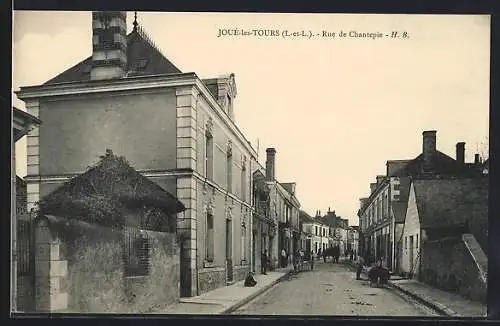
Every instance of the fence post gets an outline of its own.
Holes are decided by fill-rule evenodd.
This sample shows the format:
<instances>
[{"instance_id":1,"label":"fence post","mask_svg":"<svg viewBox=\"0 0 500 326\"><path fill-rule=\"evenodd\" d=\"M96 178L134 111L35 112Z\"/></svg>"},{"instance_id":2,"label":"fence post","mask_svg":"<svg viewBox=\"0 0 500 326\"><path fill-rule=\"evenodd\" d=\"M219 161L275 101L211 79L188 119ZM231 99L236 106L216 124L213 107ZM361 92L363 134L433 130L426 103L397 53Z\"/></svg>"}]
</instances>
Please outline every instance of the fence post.
<instances>
[{"instance_id":1,"label":"fence post","mask_svg":"<svg viewBox=\"0 0 500 326\"><path fill-rule=\"evenodd\" d=\"M36 311L45 312L60 312L66 310L68 305L68 298L67 293L63 292L63 282L65 282L67 277L67 260L61 260L60 253L60 244L58 239L54 239L51 233L47 219L42 216L35 224L35 289L36 293L35 306Z\"/></svg>"}]
</instances>

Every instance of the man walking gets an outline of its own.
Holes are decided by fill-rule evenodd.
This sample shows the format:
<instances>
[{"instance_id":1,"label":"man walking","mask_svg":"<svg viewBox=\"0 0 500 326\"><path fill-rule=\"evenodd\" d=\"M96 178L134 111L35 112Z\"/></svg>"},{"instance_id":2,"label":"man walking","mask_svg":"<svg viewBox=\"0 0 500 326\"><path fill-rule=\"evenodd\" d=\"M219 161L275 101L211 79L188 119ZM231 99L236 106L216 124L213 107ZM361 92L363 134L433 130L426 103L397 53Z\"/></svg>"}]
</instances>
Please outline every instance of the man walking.
<instances>
[{"instance_id":1,"label":"man walking","mask_svg":"<svg viewBox=\"0 0 500 326\"><path fill-rule=\"evenodd\" d=\"M360 280L361 279L360 277L364 264L364 260L360 255L358 258L357 256L356 269L356 280Z\"/></svg>"},{"instance_id":2,"label":"man walking","mask_svg":"<svg viewBox=\"0 0 500 326\"><path fill-rule=\"evenodd\" d=\"M287 259L287 255L285 249L283 248L281 252L281 264L283 268L285 268L287 264L286 265Z\"/></svg>"},{"instance_id":3,"label":"man walking","mask_svg":"<svg viewBox=\"0 0 500 326\"><path fill-rule=\"evenodd\" d=\"M310 257L311 269L312 270L314 269L314 265L315 255L314 251L311 251Z\"/></svg>"}]
</instances>

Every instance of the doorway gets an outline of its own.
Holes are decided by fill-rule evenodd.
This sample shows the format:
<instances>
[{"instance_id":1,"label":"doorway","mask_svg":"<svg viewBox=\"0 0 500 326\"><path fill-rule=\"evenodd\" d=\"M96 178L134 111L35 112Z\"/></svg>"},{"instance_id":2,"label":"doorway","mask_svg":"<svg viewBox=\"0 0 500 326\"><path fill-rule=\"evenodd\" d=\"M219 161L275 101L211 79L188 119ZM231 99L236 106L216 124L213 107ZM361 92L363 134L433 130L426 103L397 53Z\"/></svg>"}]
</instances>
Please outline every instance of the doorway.
<instances>
[{"instance_id":1,"label":"doorway","mask_svg":"<svg viewBox=\"0 0 500 326\"><path fill-rule=\"evenodd\" d=\"M232 253L232 220L226 219L226 262L227 278L227 282L232 282L233 280L233 274Z\"/></svg>"},{"instance_id":2,"label":"doorway","mask_svg":"<svg viewBox=\"0 0 500 326\"><path fill-rule=\"evenodd\" d=\"M414 258L413 241L413 236L410 236L409 239L409 256L408 254L409 260L409 269L410 275L413 275L414 265Z\"/></svg>"},{"instance_id":3,"label":"doorway","mask_svg":"<svg viewBox=\"0 0 500 326\"><path fill-rule=\"evenodd\" d=\"M252 238L252 270L255 274L256 266L256 235L257 234L253 233Z\"/></svg>"}]
</instances>

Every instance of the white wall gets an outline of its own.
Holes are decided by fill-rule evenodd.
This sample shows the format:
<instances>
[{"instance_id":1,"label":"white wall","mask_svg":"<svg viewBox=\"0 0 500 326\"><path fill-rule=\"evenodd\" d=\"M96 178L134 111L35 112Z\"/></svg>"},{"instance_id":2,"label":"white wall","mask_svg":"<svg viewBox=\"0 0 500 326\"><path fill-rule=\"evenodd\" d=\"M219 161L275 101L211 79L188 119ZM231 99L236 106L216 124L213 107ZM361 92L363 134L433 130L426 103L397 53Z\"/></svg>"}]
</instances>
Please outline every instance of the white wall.
<instances>
[{"instance_id":1,"label":"white wall","mask_svg":"<svg viewBox=\"0 0 500 326\"><path fill-rule=\"evenodd\" d=\"M418 274L420 258L419 260L420 242L420 225L418 211L416 203L415 191L412 183L410 191L407 210L403 233L402 244L402 255L401 266L403 272L410 272L411 267L410 258L413 257L413 272L414 276ZM411 236L413 236L413 256L411 254Z\"/></svg>"}]
</instances>

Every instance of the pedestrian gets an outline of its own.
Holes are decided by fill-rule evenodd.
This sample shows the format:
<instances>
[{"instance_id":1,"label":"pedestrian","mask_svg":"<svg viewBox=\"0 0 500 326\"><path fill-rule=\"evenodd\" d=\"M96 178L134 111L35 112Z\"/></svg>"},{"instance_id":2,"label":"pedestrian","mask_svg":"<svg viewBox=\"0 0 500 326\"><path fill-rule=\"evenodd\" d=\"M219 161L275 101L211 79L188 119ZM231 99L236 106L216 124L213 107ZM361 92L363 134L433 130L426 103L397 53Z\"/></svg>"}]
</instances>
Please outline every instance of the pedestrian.
<instances>
[{"instance_id":1,"label":"pedestrian","mask_svg":"<svg viewBox=\"0 0 500 326\"><path fill-rule=\"evenodd\" d=\"M321 257L322 254L321 247L318 251L317 256L318 256L317 259L318 257L318 261Z\"/></svg>"},{"instance_id":2,"label":"pedestrian","mask_svg":"<svg viewBox=\"0 0 500 326\"><path fill-rule=\"evenodd\" d=\"M337 262L338 264L339 259L340 251L339 245L335 246L333 256L334 256L333 258L336 264Z\"/></svg>"},{"instance_id":3,"label":"pedestrian","mask_svg":"<svg viewBox=\"0 0 500 326\"><path fill-rule=\"evenodd\" d=\"M254 287L257 283L253 276L255 274L252 272L250 272L245 280L244 285L246 287Z\"/></svg>"},{"instance_id":4,"label":"pedestrian","mask_svg":"<svg viewBox=\"0 0 500 326\"><path fill-rule=\"evenodd\" d=\"M326 262L326 253L327 255L326 250L324 250L323 253L323 260L325 264Z\"/></svg>"},{"instance_id":5,"label":"pedestrian","mask_svg":"<svg viewBox=\"0 0 500 326\"><path fill-rule=\"evenodd\" d=\"M267 250L264 250L261 257L261 265L262 273L263 275L267 275L267 267L268 259Z\"/></svg>"},{"instance_id":6,"label":"pedestrian","mask_svg":"<svg viewBox=\"0 0 500 326\"><path fill-rule=\"evenodd\" d=\"M314 251L311 251L311 255L310 253L311 257L310 261L311 265L311 270L315 269L314 268L314 263L315 255Z\"/></svg>"},{"instance_id":7,"label":"pedestrian","mask_svg":"<svg viewBox=\"0 0 500 326\"><path fill-rule=\"evenodd\" d=\"M284 269L286 266L287 258L287 254L285 249L283 248L281 252L281 264Z\"/></svg>"},{"instance_id":8,"label":"pedestrian","mask_svg":"<svg viewBox=\"0 0 500 326\"><path fill-rule=\"evenodd\" d=\"M364 260L360 255L358 258L357 256L356 271L356 280L361 280L361 277L360 277L364 264Z\"/></svg>"}]
</instances>

